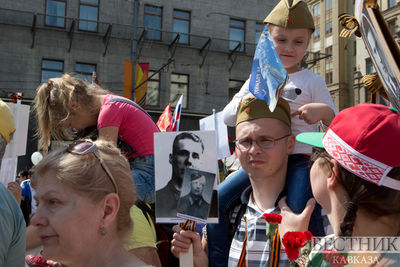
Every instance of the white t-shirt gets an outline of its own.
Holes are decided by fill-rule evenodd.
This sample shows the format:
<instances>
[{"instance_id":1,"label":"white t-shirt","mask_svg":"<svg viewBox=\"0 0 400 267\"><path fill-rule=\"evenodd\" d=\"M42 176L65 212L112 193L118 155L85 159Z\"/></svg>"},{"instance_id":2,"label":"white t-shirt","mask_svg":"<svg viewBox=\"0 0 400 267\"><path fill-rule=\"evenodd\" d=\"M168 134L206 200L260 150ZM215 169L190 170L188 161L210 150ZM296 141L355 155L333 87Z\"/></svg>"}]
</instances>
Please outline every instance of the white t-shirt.
<instances>
[{"instance_id":1,"label":"white t-shirt","mask_svg":"<svg viewBox=\"0 0 400 267\"><path fill-rule=\"evenodd\" d=\"M284 90L286 95L290 95L290 99L294 100L289 102L292 113L302 106L309 103L324 103L331 107L336 115L337 112L328 89L323 78L320 76L307 69L302 69L304 70L289 74L289 78ZM229 126L234 127L236 124L236 115L239 102L243 97L249 93L249 78L244 84L241 89L233 98L229 104L224 108L223 112L224 122ZM297 117L292 117L292 134L296 135L303 132L318 132L318 124L314 124L310 125ZM312 147L298 142L296 141L295 147L292 154L310 154L312 150ZM302 89L300 95L293 94L296 88Z\"/></svg>"}]
</instances>

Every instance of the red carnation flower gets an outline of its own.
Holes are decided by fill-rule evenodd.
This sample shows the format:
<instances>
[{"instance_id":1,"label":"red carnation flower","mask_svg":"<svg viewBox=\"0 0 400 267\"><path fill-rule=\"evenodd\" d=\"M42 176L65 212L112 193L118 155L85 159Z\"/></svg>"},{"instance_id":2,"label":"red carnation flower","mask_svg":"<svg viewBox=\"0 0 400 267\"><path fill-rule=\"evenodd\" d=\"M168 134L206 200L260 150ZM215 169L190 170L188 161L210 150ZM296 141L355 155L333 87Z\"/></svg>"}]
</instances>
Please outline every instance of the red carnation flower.
<instances>
[{"instance_id":1,"label":"red carnation flower","mask_svg":"<svg viewBox=\"0 0 400 267\"><path fill-rule=\"evenodd\" d=\"M282 220L282 216L280 214L270 213L265 213L261 216L269 223L273 223L280 224Z\"/></svg>"},{"instance_id":2,"label":"red carnation flower","mask_svg":"<svg viewBox=\"0 0 400 267\"><path fill-rule=\"evenodd\" d=\"M305 231L303 232L305 236L308 241L311 241L313 237L312 233L309 231Z\"/></svg>"},{"instance_id":3,"label":"red carnation flower","mask_svg":"<svg viewBox=\"0 0 400 267\"><path fill-rule=\"evenodd\" d=\"M297 259L299 255L300 248L304 247L307 243L307 239L306 235L302 232L295 231L291 231L284 234L282 241L282 245L283 244L285 248L285 252L287 255L289 259L293 261Z\"/></svg>"}]
</instances>

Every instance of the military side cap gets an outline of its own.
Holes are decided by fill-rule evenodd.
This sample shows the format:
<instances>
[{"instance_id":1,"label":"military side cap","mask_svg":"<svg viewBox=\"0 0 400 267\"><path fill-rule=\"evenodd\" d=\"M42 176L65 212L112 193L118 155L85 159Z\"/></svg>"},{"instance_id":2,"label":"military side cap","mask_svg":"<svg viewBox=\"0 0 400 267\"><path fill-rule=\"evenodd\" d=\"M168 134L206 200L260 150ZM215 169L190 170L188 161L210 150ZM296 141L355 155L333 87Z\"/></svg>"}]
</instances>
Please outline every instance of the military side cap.
<instances>
[{"instance_id":1,"label":"military side cap","mask_svg":"<svg viewBox=\"0 0 400 267\"><path fill-rule=\"evenodd\" d=\"M307 5L308 4L301 0L281 0L264 20L264 23L267 24L267 23L279 26L290 29L305 28L310 29L314 32L315 27L312 15Z\"/></svg>"},{"instance_id":2,"label":"military side cap","mask_svg":"<svg viewBox=\"0 0 400 267\"><path fill-rule=\"evenodd\" d=\"M262 118L273 118L281 121L290 127L291 127L291 118L290 107L287 101L282 98L279 98L278 102L274 111L272 113L265 101L259 99L253 98L249 98L242 101L239 105L237 115L237 119L236 126L240 123L245 121L249 121Z\"/></svg>"}]
</instances>

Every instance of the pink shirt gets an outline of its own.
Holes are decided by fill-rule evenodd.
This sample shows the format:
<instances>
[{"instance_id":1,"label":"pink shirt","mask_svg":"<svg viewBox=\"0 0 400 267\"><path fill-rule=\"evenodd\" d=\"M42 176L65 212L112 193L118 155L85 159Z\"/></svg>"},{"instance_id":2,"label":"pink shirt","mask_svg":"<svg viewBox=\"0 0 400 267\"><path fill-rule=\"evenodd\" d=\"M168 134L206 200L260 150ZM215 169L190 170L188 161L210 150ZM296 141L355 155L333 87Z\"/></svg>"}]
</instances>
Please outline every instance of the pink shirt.
<instances>
[{"instance_id":1,"label":"pink shirt","mask_svg":"<svg viewBox=\"0 0 400 267\"><path fill-rule=\"evenodd\" d=\"M151 118L138 108L130 104L118 101L106 102L110 99L115 98L124 98L121 96L107 94L102 105L97 122L97 128L100 129L104 127L113 126L119 127L118 136L124 141L141 154L145 156L154 154L154 145L153 136L155 132L159 132L158 128ZM134 153L133 157L138 157Z\"/></svg>"}]
</instances>

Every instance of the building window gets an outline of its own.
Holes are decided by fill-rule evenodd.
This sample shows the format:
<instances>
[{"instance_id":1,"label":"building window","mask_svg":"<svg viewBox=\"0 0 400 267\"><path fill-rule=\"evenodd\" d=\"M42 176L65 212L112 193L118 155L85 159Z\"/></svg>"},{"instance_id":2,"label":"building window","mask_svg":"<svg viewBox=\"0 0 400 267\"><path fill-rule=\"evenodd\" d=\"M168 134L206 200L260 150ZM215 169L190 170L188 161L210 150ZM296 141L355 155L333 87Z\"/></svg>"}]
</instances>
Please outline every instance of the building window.
<instances>
[{"instance_id":1,"label":"building window","mask_svg":"<svg viewBox=\"0 0 400 267\"><path fill-rule=\"evenodd\" d=\"M332 66L333 64L331 60L327 60L326 65L325 80L326 84L331 84L333 81L333 66Z\"/></svg>"},{"instance_id":2,"label":"building window","mask_svg":"<svg viewBox=\"0 0 400 267\"><path fill-rule=\"evenodd\" d=\"M326 22L326 30L325 34L327 35L331 35L332 33L332 22L328 22L327 24Z\"/></svg>"},{"instance_id":3,"label":"building window","mask_svg":"<svg viewBox=\"0 0 400 267\"><path fill-rule=\"evenodd\" d=\"M313 17L316 18L320 16L320 5L319 3L313 6Z\"/></svg>"},{"instance_id":4,"label":"building window","mask_svg":"<svg viewBox=\"0 0 400 267\"><path fill-rule=\"evenodd\" d=\"M44 59L42 60L41 75L41 81L42 83L47 82L48 79L52 78L61 77L63 73L63 66L64 62L59 60L54 60Z\"/></svg>"},{"instance_id":5,"label":"building window","mask_svg":"<svg viewBox=\"0 0 400 267\"><path fill-rule=\"evenodd\" d=\"M231 101L234 95L239 92L244 83L244 81L236 80L229 80L229 96L229 101Z\"/></svg>"},{"instance_id":6,"label":"building window","mask_svg":"<svg viewBox=\"0 0 400 267\"><path fill-rule=\"evenodd\" d=\"M354 41L353 46L354 50L353 48L353 56L357 56L357 43L358 42Z\"/></svg>"},{"instance_id":7,"label":"building window","mask_svg":"<svg viewBox=\"0 0 400 267\"><path fill-rule=\"evenodd\" d=\"M145 38L148 39L157 40L161 40L162 15L162 8L160 7L149 5L145 5L144 8L144 26L146 27L146 31Z\"/></svg>"},{"instance_id":8,"label":"building window","mask_svg":"<svg viewBox=\"0 0 400 267\"><path fill-rule=\"evenodd\" d=\"M312 65L311 71L319 75L320 75L321 71L320 62L319 60L313 67Z\"/></svg>"},{"instance_id":9,"label":"building window","mask_svg":"<svg viewBox=\"0 0 400 267\"><path fill-rule=\"evenodd\" d=\"M148 76L149 77L151 77L147 82L146 105L147 106L159 106L159 100L160 82L160 73L155 74L152 78L151 76L156 72L152 71L149 71Z\"/></svg>"},{"instance_id":10,"label":"building window","mask_svg":"<svg viewBox=\"0 0 400 267\"><path fill-rule=\"evenodd\" d=\"M46 3L46 13L45 24L49 26L60 27L64 28L65 26L66 6L66 2L63 0L47 0Z\"/></svg>"},{"instance_id":11,"label":"building window","mask_svg":"<svg viewBox=\"0 0 400 267\"><path fill-rule=\"evenodd\" d=\"M325 5L326 12L325 13L325 17L326 21L331 21L332 19L332 0L326 0Z\"/></svg>"},{"instance_id":12,"label":"building window","mask_svg":"<svg viewBox=\"0 0 400 267\"><path fill-rule=\"evenodd\" d=\"M333 69L332 52L332 46L325 48L325 53L328 55L332 55L325 59L325 80L326 84L331 84L333 81Z\"/></svg>"},{"instance_id":13,"label":"building window","mask_svg":"<svg viewBox=\"0 0 400 267\"><path fill-rule=\"evenodd\" d=\"M229 50L233 50L237 47L239 43L241 44L240 48L236 51L244 51L245 31L245 21L234 19L230 19L230 23L229 40L230 40L229 45Z\"/></svg>"},{"instance_id":14,"label":"building window","mask_svg":"<svg viewBox=\"0 0 400 267\"><path fill-rule=\"evenodd\" d=\"M313 6L313 13L314 23L316 28L319 28L320 21L319 23L320 17L320 5L319 3ZM314 35L314 41L315 39L316 35L315 37ZM319 40L319 37L318 38Z\"/></svg>"},{"instance_id":15,"label":"building window","mask_svg":"<svg viewBox=\"0 0 400 267\"><path fill-rule=\"evenodd\" d=\"M77 72L77 77L78 77L87 81L90 83L92 82L92 78L93 72L96 72L96 65L94 64L80 63L76 63L75 70L76 74Z\"/></svg>"},{"instance_id":16,"label":"building window","mask_svg":"<svg viewBox=\"0 0 400 267\"><path fill-rule=\"evenodd\" d=\"M256 43L258 43L260 37L264 29L265 25L262 23L256 23Z\"/></svg>"},{"instance_id":17,"label":"building window","mask_svg":"<svg viewBox=\"0 0 400 267\"><path fill-rule=\"evenodd\" d=\"M325 50L325 53L330 56L332 56L332 46L329 46L331 47L327 47ZM328 59L331 59L333 57L328 57Z\"/></svg>"},{"instance_id":18,"label":"building window","mask_svg":"<svg viewBox=\"0 0 400 267\"><path fill-rule=\"evenodd\" d=\"M366 69L366 74L370 74L375 73L374 66L372 62L371 58L367 58L365 61Z\"/></svg>"},{"instance_id":19,"label":"building window","mask_svg":"<svg viewBox=\"0 0 400 267\"><path fill-rule=\"evenodd\" d=\"M179 34L180 32L180 38L178 42L181 43L185 44L189 44L190 40L189 41L190 25L190 21L191 17L190 12L187 11L175 10L173 12L173 38L175 38L178 32Z\"/></svg>"},{"instance_id":20,"label":"building window","mask_svg":"<svg viewBox=\"0 0 400 267\"><path fill-rule=\"evenodd\" d=\"M332 9L332 0L326 0L326 5L325 6L327 11Z\"/></svg>"},{"instance_id":21,"label":"building window","mask_svg":"<svg viewBox=\"0 0 400 267\"><path fill-rule=\"evenodd\" d=\"M388 23L388 27L390 31L390 32L394 37L396 33L396 20L392 20L387 22Z\"/></svg>"},{"instance_id":22,"label":"building window","mask_svg":"<svg viewBox=\"0 0 400 267\"><path fill-rule=\"evenodd\" d=\"M189 79L189 75L183 74L172 73L171 76L171 84L170 95L170 99L169 103L176 106L177 102L182 94L183 94L183 99L182 108L187 108L188 104L187 97L188 97Z\"/></svg>"},{"instance_id":23,"label":"building window","mask_svg":"<svg viewBox=\"0 0 400 267\"><path fill-rule=\"evenodd\" d=\"M318 27L317 26L313 34L313 39L314 41L318 41L320 38L320 28Z\"/></svg>"},{"instance_id":24,"label":"building window","mask_svg":"<svg viewBox=\"0 0 400 267\"><path fill-rule=\"evenodd\" d=\"M99 9L99 1L97 0L80 0L79 19L79 30L89 31L93 31L97 32L98 19Z\"/></svg>"},{"instance_id":25,"label":"building window","mask_svg":"<svg viewBox=\"0 0 400 267\"><path fill-rule=\"evenodd\" d=\"M396 4L396 0L388 0L388 8L391 8L395 6Z\"/></svg>"}]
</instances>

